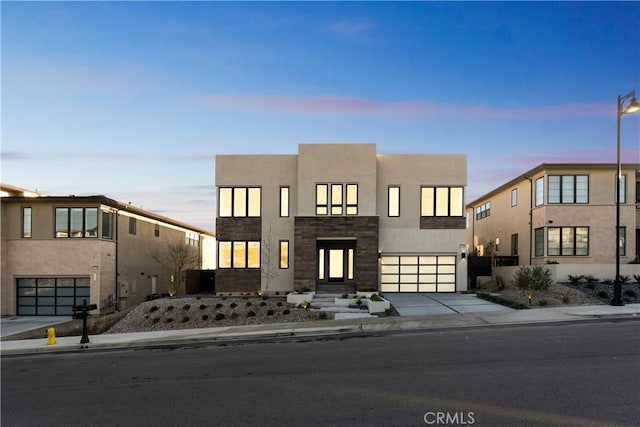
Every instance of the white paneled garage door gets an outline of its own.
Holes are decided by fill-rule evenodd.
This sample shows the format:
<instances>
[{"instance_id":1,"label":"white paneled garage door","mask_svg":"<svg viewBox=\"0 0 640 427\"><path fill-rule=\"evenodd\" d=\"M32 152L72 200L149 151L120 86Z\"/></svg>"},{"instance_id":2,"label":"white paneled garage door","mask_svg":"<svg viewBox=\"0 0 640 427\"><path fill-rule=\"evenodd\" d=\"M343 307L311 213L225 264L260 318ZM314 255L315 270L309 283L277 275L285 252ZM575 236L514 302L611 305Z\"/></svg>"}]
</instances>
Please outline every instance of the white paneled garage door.
<instances>
[{"instance_id":1,"label":"white paneled garage door","mask_svg":"<svg viewBox=\"0 0 640 427\"><path fill-rule=\"evenodd\" d=\"M455 292L456 266L456 255L382 255L381 260L381 269L380 273L381 281L380 291L385 292Z\"/></svg>"}]
</instances>

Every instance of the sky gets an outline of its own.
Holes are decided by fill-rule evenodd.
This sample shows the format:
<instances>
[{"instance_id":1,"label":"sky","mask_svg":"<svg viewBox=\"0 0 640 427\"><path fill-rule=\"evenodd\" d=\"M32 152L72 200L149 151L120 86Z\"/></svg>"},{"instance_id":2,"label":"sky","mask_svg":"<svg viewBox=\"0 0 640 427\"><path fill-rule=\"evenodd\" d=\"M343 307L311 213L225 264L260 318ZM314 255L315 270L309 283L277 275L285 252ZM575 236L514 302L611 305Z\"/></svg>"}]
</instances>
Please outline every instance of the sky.
<instances>
[{"instance_id":1,"label":"sky","mask_svg":"<svg viewBox=\"0 0 640 427\"><path fill-rule=\"evenodd\" d=\"M379 154L466 154L468 158L467 203L543 162L616 162L616 98L635 90L640 98L640 2L212 2L1 2L1 180L5 183L54 195L102 195L212 231L215 227L215 156L219 154L296 154L299 143L376 143ZM640 162L640 113L621 119L622 162Z\"/></svg>"}]
</instances>

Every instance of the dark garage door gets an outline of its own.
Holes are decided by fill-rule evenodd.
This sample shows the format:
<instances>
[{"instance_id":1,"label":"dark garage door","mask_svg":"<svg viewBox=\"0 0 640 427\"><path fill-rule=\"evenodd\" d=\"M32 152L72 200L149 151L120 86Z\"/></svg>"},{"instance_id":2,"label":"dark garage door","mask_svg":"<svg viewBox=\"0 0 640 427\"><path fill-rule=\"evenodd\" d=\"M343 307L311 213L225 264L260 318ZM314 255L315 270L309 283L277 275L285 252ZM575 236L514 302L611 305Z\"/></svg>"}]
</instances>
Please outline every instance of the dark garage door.
<instances>
[{"instance_id":1,"label":"dark garage door","mask_svg":"<svg viewBox=\"0 0 640 427\"><path fill-rule=\"evenodd\" d=\"M72 306L82 304L85 299L89 302L90 298L90 277L80 277L78 278L21 278L17 279L17 315L37 315L47 316L58 315L72 316Z\"/></svg>"}]
</instances>

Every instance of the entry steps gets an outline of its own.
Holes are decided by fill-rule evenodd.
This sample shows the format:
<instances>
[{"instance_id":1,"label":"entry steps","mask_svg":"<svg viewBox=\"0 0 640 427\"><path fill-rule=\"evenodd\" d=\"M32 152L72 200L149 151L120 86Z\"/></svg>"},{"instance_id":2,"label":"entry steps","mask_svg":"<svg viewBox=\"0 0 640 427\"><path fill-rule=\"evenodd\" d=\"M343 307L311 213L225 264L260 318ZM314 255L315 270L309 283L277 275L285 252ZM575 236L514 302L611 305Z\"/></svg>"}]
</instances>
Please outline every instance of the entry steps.
<instances>
[{"instance_id":1,"label":"entry steps","mask_svg":"<svg viewBox=\"0 0 640 427\"><path fill-rule=\"evenodd\" d=\"M334 313L336 319L366 318L373 317L378 317L370 314L367 309L350 308L346 306L335 305L335 298L341 298L341 294L315 294L313 299L311 302L312 309L317 309L321 311L330 312Z\"/></svg>"}]
</instances>

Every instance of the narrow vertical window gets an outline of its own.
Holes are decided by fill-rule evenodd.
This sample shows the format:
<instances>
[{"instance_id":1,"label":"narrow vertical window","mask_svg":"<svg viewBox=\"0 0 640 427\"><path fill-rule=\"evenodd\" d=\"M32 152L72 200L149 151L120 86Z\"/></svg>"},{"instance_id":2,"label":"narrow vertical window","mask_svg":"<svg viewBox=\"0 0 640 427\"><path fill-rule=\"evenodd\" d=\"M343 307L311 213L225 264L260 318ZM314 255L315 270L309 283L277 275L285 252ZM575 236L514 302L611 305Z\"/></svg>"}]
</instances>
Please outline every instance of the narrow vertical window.
<instances>
[{"instance_id":1,"label":"narrow vertical window","mask_svg":"<svg viewBox=\"0 0 640 427\"><path fill-rule=\"evenodd\" d=\"M84 237L93 238L98 238L98 208L84 208Z\"/></svg>"},{"instance_id":2,"label":"narrow vertical window","mask_svg":"<svg viewBox=\"0 0 640 427\"><path fill-rule=\"evenodd\" d=\"M560 246L561 232L560 234L561 229L557 227L549 227L547 231L547 254L550 256L557 256L561 255L561 244Z\"/></svg>"},{"instance_id":3,"label":"narrow vertical window","mask_svg":"<svg viewBox=\"0 0 640 427\"><path fill-rule=\"evenodd\" d=\"M343 188L342 184L331 184L331 215L343 215Z\"/></svg>"},{"instance_id":4,"label":"narrow vertical window","mask_svg":"<svg viewBox=\"0 0 640 427\"><path fill-rule=\"evenodd\" d=\"M325 250L323 249L319 249L318 252L318 279L320 280L324 280L325 278L325 259L324 261Z\"/></svg>"},{"instance_id":5,"label":"narrow vertical window","mask_svg":"<svg viewBox=\"0 0 640 427\"><path fill-rule=\"evenodd\" d=\"M560 203L561 199L561 187L560 176L556 176L550 175L548 178L548 203L552 204L553 203Z\"/></svg>"},{"instance_id":6,"label":"narrow vertical window","mask_svg":"<svg viewBox=\"0 0 640 427\"><path fill-rule=\"evenodd\" d=\"M68 220L69 222L69 210L66 208L56 208L55 213L56 237L68 237L69 235Z\"/></svg>"},{"instance_id":7,"label":"narrow vertical window","mask_svg":"<svg viewBox=\"0 0 640 427\"><path fill-rule=\"evenodd\" d=\"M113 213L108 211L102 211L102 235L101 233L103 239L109 239L109 240L113 239Z\"/></svg>"},{"instance_id":8,"label":"narrow vertical window","mask_svg":"<svg viewBox=\"0 0 640 427\"><path fill-rule=\"evenodd\" d=\"M328 215L328 184L316 184L316 215Z\"/></svg>"},{"instance_id":9,"label":"narrow vertical window","mask_svg":"<svg viewBox=\"0 0 640 427\"><path fill-rule=\"evenodd\" d=\"M83 226L84 220L83 216L84 216L83 208L70 208L70 237L83 237Z\"/></svg>"},{"instance_id":10,"label":"narrow vertical window","mask_svg":"<svg viewBox=\"0 0 640 427\"><path fill-rule=\"evenodd\" d=\"M232 243L228 241L223 242L219 242L218 252L219 254L218 259L218 268L231 268L232 264L231 259L232 261Z\"/></svg>"},{"instance_id":11,"label":"narrow vertical window","mask_svg":"<svg viewBox=\"0 0 640 427\"><path fill-rule=\"evenodd\" d=\"M537 228L535 231L534 242L535 248L535 252L534 252L536 257L540 256L544 256L544 228Z\"/></svg>"},{"instance_id":12,"label":"narrow vertical window","mask_svg":"<svg viewBox=\"0 0 640 427\"><path fill-rule=\"evenodd\" d=\"M233 188L233 217L247 217L247 188Z\"/></svg>"},{"instance_id":13,"label":"narrow vertical window","mask_svg":"<svg viewBox=\"0 0 640 427\"><path fill-rule=\"evenodd\" d=\"M575 203L588 203L589 186L588 183L588 175L578 175L576 177L575 188L576 186L575 195Z\"/></svg>"},{"instance_id":14,"label":"narrow vertical window","mask_svg":"<svg viewBox=\"0 0 640 427\"><path fill-rule=\"evenodd\" d=\"M511 207L517 206L518 193L518 189L517 188L513 188L511 192Z\"/></svg>"},{"instance_id":15,"label":"narrow vertical window","mask_svg":"<svg viewBox=\"0 0 640 427\"><path fill-rule=\"evenodd\" d=\"M289 217L290 201L290 191L289 187L280 187L280 217Z\"/></svg>"},{"instance_id":16,"label":"narrow vertical window","mask_svg":"<svg viewBox=\"0 0 640 427\"><path fill-rule=\"evenodd\" d=\"M449 215L452 216L459 217L463 216L464 205L463 188L461 187L450 187L449 206Z\"/></svg>"},{"instance_id":17,"label":"narrow vertical window","mask_svg":"<svg viewBox=\"0 0 640 427\"><path fill-rule=\"evenodd\" d=\"M219 188L219 217L231 217L233 212L232 209L233 204L232 203L232 188Z\"/></svg>"},{"instance_id":18,"label":"narrow vertical window","mask_svg":"<svg viewBox=\"0 0 640 427\"><path fill-rule=\"evenodd\" d=\"M289 267L289 241L280 241L279 244L279 257L280 263L279 265L280 269L288 269Z\"/></svg>"},{"instance_id":19,"label":"narrow vertical window","mask_svg":"<svg viewBox=\"0 0 640 427\"><path fill-rule=\"evenodd\" d=\"M22 220L23 224L22 237L25 238L32 238L32 207L22 207Z\"/></svg>"},{"instance_id":20,"label":"narrow vertical window","mask_svg":"<svg viewBox=\"0 0 640 427\"><path fill-rule=\"evenodd\" d=\"M618 195L619 199L619 203L622 204L626 203L626 175L621 175L620 178L620 189ZM614 185L616 189L617 187L618 180L616 179ZM615 198L613 202L616 202Z\"/></svg>"},{"instance_id":21,"label":"narrow vertical window","mask_svg":"<svg viewBox=\"0 0 640 427\"><path fill-rule=\"evenodd\" d=\"M518 254L518 234L516 233L511 235L511 256L517 256Z\"/></svg>"},{"instance_id":22,"label":"narrow vertical window","mask_svg":"<svg viewBox=\"0 0 640 427\"><path fill-rule=\"evenodd\" d=\"M358 184L346 184L346 215L358 215Z\"/></svg>"},{"instance_id":23,"label":"narrow vertical window","mask_svg":"<svg viewBox=\"0 0 640 427\"><path fill-rule=\"evenodd\" d=\"M246 260L247 242L241 241L239 242L234 240L233 245L233 268L246 268Z\"/></svg>"},{"instance_id":24,"label":"narrow vertical window","mask_svg":"<svg viewBox=\"0 0 640 427\"><path fill-rule=\"evenodd\" d=\"M160 228L159 224L155 224L154 227L154 237L160 237Z\"/></svg>"},{"instance_id":25,"label":"narrow vertical window","mask_svg":"<svg viewBox=\"0 0 640 427\"><path fill-rule=\"evenodd\" d=\"M137 222L136 218L130 217L129 220L129 234L135 235L137 232Z\"/></svg>"},{"instance_id":26,"label":"narrow vertical window","mask_svg":"<svg viewBox=\"0 0 640 427\"><path fill-rule=\"evenodd\" d=\"M389 186L388 189L388 217L400 217L400 187L396 186Z\"/></svg>"},{"instance_id":27,"label":"narrow vertical window","mask_svg":"<svg viewBox=\"0 0 640 427\"><path fill-rule=\"evenodd\" d=\"M421 216L434 216L435 193L435 189L432 187L423 187L421 190Z\"/></svg>"},{"instance_id":28,"label":"narrow vertical window","mask_svg":"<svg viewBox=\"0 0 640 427\"><path fill-rule=\"evenodd\" d=\"M575 237L576 247L575 254L579 256L587 256L589 252L589 236L588 238L589 231L589 227L576 227Z\"/></svg>"},{"instance_id":29,"label":"narrow vertical window","mask_svg":"<svg viewBox=\"0 0 640 427\"><path fill-rule=\"evenodd\" d=\"M354 249L348 249L347 270L347 279L349 280L353 280L354 278Z\"/></svg>"},{"instance_id":30,"label":"narrow vertical window","mask_svg":"<svg viewBox=\"0 0 640 427\"><path fill-rule=\"evenodd\" d=\"M260 260L261 256L260 251L260 241L249 241L247 244L247 268L260 268Z\"/></svg>"},{"instance_id":31,"label":"narrow vertical window","mask_svg":"<svg viewBox=\"0 0 640 427\"><path fill-rule=\"evenodd\" d=\"M544 202L544 177L541 177L535 180L535 205L537 206L541 206Z\"/></svg>"},{"instance_id":32,"label":"narrow vertical window","mask_svg":"<svg viewBox=\"0 0 640 427\"><path fill-rule=\"evenodd\" d=\"M620 256L626 256L626 227L622 226L620 226L618 232L618 251Z\"/></svg>"},{"instance_id":33,"label":"narrow vertical window","mask_svg":"<svg viewBox=\"0 0 640 427\"><path fill-rule=\"evenodd\" d=\"M248 188L247 190L248 204L247 208L248 212L247 211L247 216L252 217L261 217L261 188L256 187L254 188Z\"/></svg>"},{"instance_id":34,"label":"narrow vertical window","mask_svg":"<svg viewBox=\"0 0 640 427\"><path fill-rule=\"evenodd\" d=\"M436 190L436 205L435 210L436 216L440 217L444 216L448 216L449 212L448 211L449 205L448 201L449 197L449 189L445 187L437 187Z\"/></svg>"}]
</instances>

